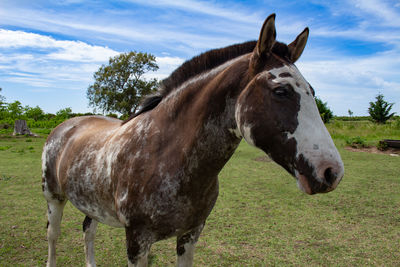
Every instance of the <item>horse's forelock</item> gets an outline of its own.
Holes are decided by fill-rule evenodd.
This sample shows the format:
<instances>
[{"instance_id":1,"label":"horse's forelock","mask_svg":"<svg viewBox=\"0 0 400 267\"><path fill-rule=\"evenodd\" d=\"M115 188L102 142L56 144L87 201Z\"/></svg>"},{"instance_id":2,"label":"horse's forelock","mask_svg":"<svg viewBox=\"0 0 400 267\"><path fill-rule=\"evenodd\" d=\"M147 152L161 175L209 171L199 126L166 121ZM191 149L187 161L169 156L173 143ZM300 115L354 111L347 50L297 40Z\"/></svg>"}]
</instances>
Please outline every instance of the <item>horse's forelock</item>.
<instances>
[{"instance_id":1,"label":"horse's forelock","mask_svg":"<svg viewBox=\"0 0 400 267\"><path fill-rule=\"evenodd\" d=\"M271 52L272 50L272 53L283 59L287 60L285 61L290 61L290 52L288 47L286 44L279 42L276 41L273 46Z\"/></svg>"}]
</instances>

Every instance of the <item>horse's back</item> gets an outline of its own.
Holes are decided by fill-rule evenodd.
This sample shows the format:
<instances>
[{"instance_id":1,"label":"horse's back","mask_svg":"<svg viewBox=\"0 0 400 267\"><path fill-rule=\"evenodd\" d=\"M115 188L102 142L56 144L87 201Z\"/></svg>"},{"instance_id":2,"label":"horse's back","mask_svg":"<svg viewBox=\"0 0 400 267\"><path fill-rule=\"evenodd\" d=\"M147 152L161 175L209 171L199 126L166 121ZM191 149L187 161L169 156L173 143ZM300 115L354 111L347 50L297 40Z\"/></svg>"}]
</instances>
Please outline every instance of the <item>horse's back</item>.
<instances>
[{"instance_id":1,"label":"horse's back","mask_svg":"<svg viewBox=\"0 0 400 267\"><path fill-rule=\"evenodd\" d=\"M63 199L65 196L60 183L60 164L63 158L71 156L71 147L73 147L75 142L83 136L92 135L98 133L105 133L117 128L121 125L121 120L99 116L84 116L70 119L57 126L50 134L47 139L43 149L42 160L42 167L43 189L46 197Z\"/></svg>"}]
</instances>

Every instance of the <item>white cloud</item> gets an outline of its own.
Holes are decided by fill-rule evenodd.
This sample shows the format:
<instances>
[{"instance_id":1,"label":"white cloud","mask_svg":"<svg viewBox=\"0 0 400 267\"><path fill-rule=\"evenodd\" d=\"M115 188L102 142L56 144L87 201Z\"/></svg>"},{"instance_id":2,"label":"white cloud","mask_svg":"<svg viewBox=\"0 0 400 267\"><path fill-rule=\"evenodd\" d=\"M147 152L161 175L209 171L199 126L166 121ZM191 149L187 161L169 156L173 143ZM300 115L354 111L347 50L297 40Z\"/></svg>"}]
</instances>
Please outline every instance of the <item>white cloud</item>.
<instances>
[{"instance_id":1,"label":"white cloud","mask_svg":"<svg viewBox=\"0 0 400 267\"><path fill-rule=\"evenodd\" d=\"M50 88L58 88L80 90L85 89L86 84L90 83L94 72L98 69L101 64L107 62L108 58L118 54L118 52L106 47L91 45L80 41L56 40L55 38L34 33L30 33L21 31L15 31L0 29L0 76L2 81L24 84L31 87Z\"/></svg>"},{"instance_id":2,"label":"white cloud","mask_svg":"<svg viewBox=\"0 0 400 267\"><path fill-rule=\"evenodd\" d=\"M19 31L4 30L0 29L0 75L3 81L20 83L39 88L61 88L77 90L86 89L86 86L92 82L92 74L103 64L107 62L109 58L118 54L118 52L106 47L95 46L79 41L73 41L57 40L51 37L38 34ZM175 69L183 63L184 59L179 57L165 56L155 58L160 70L156 72L147 74L146 78L156 78L160 80L165 78ZM18 52L23 49L23 53Z\"/></svg>"},{"instance_id":3,"label":"white cloud","mask_svg":"<svg viewBox=\"0 0 400 267\"><path fill-rule=\"evenodd\" d=\"M184 62L184 58L176 57L165 56L161 57L156 57L156 61L159 68L156 72L147 73L144 77L148 79L151 78L155 78L159 80L161 80L167 77L178 67Z\"/></svg>"},{"instance_id":4,"label":"white cloud","mask_svg":"<svg viewBox=\"0 0 400 267\"><path fill-rule=\"evenodd\" d=\"M113 50L106 47L92 46L82 42L62 41L63 43L59 44L61 49L57 52L51 53L46 56L50 59L59 60L71 61L92 62L103 62L109 58L118 55L119 53Z\"/></svg>"},{"instance_id":5,"label":"white cloud","mask_svg":"<svg viewBox=\"0 0 400 267\"><path fill-rule=\"evenodd\" d=\"M373 101L375 96L379 93L383 93L389 102L394 102L399 104L394 106L397 112L400 110L400 78L397 71L400 67L400 53L396 51L390 51L383 53L361 57L337 57L336 59L331 56L328 60L319 60L315 59L307 61L301 61L297 64L300 70L315 89L317 94L332 107L336 114L341 115L347 115L347 110L351 109L358 115L366 115L369 101Z\"/></svg>"},{"instance_id":6,"label":"white cloud","mask_svg":"<svg viewBox=\"0 0 400 267\"><path fill-rule=\"evenodd\" d=\"M78 61L87 62L102 62L106 60L110 57L118 54L118 52L108 48L107 47L95 46L79 41L73 41L57 40L51 37L33 33L29 33L21 31L15 31L0 29L0 48L7 49L25 48L38 49L45 49L48 51L55 51L46 54L45 58L52 60Z\"/></svg>"},{"instance_id":7,"label":"white cloud","mask_svg":"<svg viewBox=\"0 0 400 267\"><path fill-rule=\"evenodd\" d=\"M368 13L370 17L371 16L378 18L381 21L379 22L384 24L389 26L400 27L400 14L396 13L393 7L393 3L389 4L385 1L379 0L350 0L355 6L357 8L364 12Z\"/></svg>"},{"instance_id":8,"label":"white cloud","mask_svg":"<svg viewBox=\"0 0 400 267\"><path fill-rule=\"evenodd\" d=\"M263 17L260 17L261 12L250 12L250 10L244 11L242 10L246 10L245 6L231 3L228 7L227 5L216 4L216 2L208 1L182 0L178 1L174 0L154 0L150 1L142 0L128 0L128 2L138 3L138 4L160 8L161 7L184 10L189 12L205 14L206 15L218 17L226 19L233 21L238 21L244 23L257 23Z\"/></svg>"}]
</instances>

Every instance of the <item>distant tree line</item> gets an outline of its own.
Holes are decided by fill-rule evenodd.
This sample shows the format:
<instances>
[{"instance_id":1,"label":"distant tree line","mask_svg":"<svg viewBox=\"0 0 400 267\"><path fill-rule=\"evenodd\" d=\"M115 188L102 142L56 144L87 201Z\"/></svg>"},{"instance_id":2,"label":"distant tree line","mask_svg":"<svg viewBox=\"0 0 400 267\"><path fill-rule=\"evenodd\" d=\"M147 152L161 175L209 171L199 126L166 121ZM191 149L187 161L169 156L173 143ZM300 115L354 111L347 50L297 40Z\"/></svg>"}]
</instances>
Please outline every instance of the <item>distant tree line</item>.
<instances>
[{"instance_id":1,"label":"distant tree line","mask_svg":"<svg viewBox=\"0 0 400 267\"><path fill-rule=\"evenodd\" d=\"M18 100L11 103L7 103L4 96L1 95L2 88L0 88L0 129L12 128L16 119L17 120L23 119L27 121L28 127L33 128L43 128L50 129L55 127L62 122L72 117L88 115L94 115L94 113L73 113L71 108L69 107L61 109L54 114L50 113L46 113L38 106L34 107L24 106ZM354 121L371 120L378 123L385 123L387 120L396 118L395 113L389 113L394 103L388 103L383 99L383 95L379 94L376 98L376 102L370 102L369 112L371 116L353 116L352 111L350 116L334 116L327 104L317 97L315 99L321 117L325 124L334 118L337 120L346 121ZM120 116L114 113L110 113L106 116L123 119L127 117L127 113ZM398 115L396 119L400 119Z\"/></svg>"},{"instance_id":2,"label":"distant tree line","mask_svg":"<svg viewBox=\"0 0 400 267\"><path fill-rule=\"evenodd\" d=\"M45 113L39 106L33 107L27 106L23 106L20 101L15 101L7 104L5 97L1 95L2 88L0 88L0 129L5 129L13 127L15 120L27 120L28 127L37 128L53 128L65 120L77 116L88 115L92 115L92 113L73 113L71 108L69 107L61 109L54 114L50 113Z\"/></svg>"}]
</instances>

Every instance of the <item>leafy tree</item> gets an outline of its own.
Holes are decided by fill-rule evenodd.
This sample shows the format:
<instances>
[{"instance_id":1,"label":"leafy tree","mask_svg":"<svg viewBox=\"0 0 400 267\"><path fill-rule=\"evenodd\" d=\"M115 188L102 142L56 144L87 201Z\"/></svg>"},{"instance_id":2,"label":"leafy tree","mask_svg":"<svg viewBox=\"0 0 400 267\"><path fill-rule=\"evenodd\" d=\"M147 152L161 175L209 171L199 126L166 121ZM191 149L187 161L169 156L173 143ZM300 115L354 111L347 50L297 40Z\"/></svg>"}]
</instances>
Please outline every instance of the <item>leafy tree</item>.
<instances>
[{"instance_id":1,"label":"leafy tree","mask_svg":"<svg viewBox=\"0 0 400 267\"><path fill-rule=\"evenodd\" d=\"M316 97L315 96L315 100L321 117L324 123L328 123L333 117L333 113L329 108L327 105L327 102L323 102L320 98Z\"/></svg>"},{"instance_id":2,"label":"leafy tree","mask_svg":"<svg viewBox=\"0 0 400 267\"><path fill-rule=\"evenodd\" d=\"M104 112L117 112L128 115L135 113L143 96L148 94L154 91L158 84L156 79L147 80L143 77L145 73L152 71L156 71L158 67L155 61L155 57L151 54L138 52L132 52L128 53L124 53L109 59L109 64L101 66L99 70L94 73L94 84L89 86L87 92L87 96L89 100L89 105L95 108L97 107Z\"/></svg>"},{"instance_id":3,"label":"leafy tree","mask_svg":"<svg viewBox=\"0 0 400 267\"><path fill-rule=\"evenodd\" d=\"M370 106L368 109L368 111L373 121L384 124L386 121L393 117L395 113L393 113L389 114L390 110L391 110L394 103L389 103L384 100L384 96L382 94L378 94L376 97L376 101L374 102L369 102Z\"/></svg>"},{"instance_id":4,"label":"leafy tree","mask_svg":"<svg viewBox=\"0 0 400 267\"><path fill-rule=\"evenodd\" d=\"M62 109L56 112L56 117L63 119L67 119L72 117L73 116L72 109L69 107Z\"/></svg>"},{"instance_id":5,"label":"leafy tree","mask_svg":"<svg viewBox=\"0 0 400 267\"><path fill-rule=\"evenodd\" d=\"M38 106L34 107L25 106L25 116L34 120L37 121L44 119L45 115L44 111Z\"/></svg>"},{"instance_id":6,"label":"leafy tree","mask_svg":"<svg viewBox=\"0 0 400 267\"><path fill-rule=\"evenodd\" d=\"M15 101L15 102L7 104L7 107L10 117L14 119L20 118L24 112L24 110L21 104L21 102L17 101Z\"/></svg>"},{"instance_id":7,"label":"leafy tree","mask_svg":"<svg viewBox=\"0 0 400 267\"><path fill-rule=\"evenodd\" d=\"M353 113L349 108L348 113L351 118L353 114Z\"/></svg>"}]
</instances>

